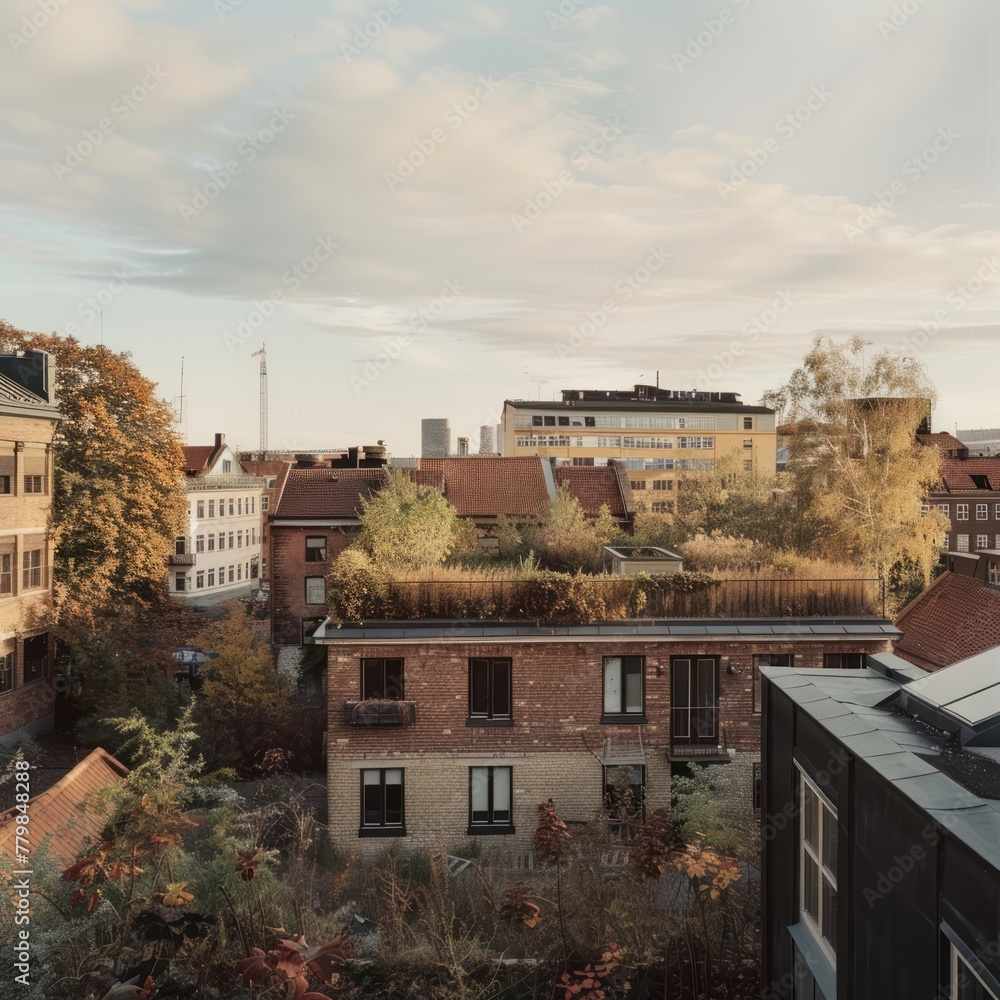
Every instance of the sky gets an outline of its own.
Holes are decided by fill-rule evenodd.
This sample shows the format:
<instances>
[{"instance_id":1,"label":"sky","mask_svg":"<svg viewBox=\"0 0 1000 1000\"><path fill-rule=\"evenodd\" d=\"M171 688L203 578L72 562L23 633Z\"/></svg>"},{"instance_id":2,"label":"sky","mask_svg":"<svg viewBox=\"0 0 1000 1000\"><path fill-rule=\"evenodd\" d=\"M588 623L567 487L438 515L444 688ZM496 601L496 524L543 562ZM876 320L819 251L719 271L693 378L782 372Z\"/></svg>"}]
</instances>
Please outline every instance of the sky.
<instances>
[{"instance_id":1,"label":"sky","mask_svg":"<svg viewBox=\"0 0 1000 1000\"><path fill-rule=\"evenodd\" d=\"M935 429L999 426L994 387L1000 328L1000 132L994 140L1000 30L991 0L635 0L619 7L582 1L365 0L7 0L0 22L0 317L23 329L61 332L127 352L175 406L184 362L184 437L203 444L218 430L240 448L258 445L258 348L267 344L271 448L320 449L384 440L395 455L419 454L420 418L445 417L477 446L480 425L497 423L504 398L555 398L563 388L626 388L637 382L739 392L746 403L785 380L817 334L861 336L880 348L922 357L940 393Z\"/></svg>"}]
</instances>

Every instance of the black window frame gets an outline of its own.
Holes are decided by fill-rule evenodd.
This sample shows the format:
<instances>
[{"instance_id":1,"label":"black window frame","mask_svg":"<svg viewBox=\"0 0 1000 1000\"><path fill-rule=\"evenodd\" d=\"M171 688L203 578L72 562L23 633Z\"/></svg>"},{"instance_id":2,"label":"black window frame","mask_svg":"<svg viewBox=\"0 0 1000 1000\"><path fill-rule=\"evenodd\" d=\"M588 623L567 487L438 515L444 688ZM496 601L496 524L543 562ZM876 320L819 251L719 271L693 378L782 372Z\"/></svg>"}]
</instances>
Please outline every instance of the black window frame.
<instances>
[{"instance_id":1,"label":"black window frame","mask_svg":"<svg viewBox=\"0 0 1000 1000\"><path fill-rule=\"evenodd\" d=\"M386 837L406 837L405 814L405 769L401 767L395 768L363 768L359 770L359 797L360 819L358 836L363 838ZM400 775L400 799L399 808L400 822L390 824L386 822L386 775L387 771L398 771ZM378 772L380 777L379 786L380 792L379 801L380 822L376 824L366 823L366 788L375 786L366 786L365 775L370 772Z\"/></svg>"},{"instance_id":2,"label":"black window frame","mask_svg":"<svg viewBox=\"0 0 1000 1000\"><path fill-rule=\"evenodd\" d=\"M789 667L794 669L795 653L768 653L754 655L753 660L753 715L762 715L762 678L759 669L764 666ZM764 660L786 659L790 662L782 663L764 662Z\"/></svg>"},{"instance_id":3,"label":"black window frame","mask_svg":"<svg viewBox=\"0 0 1000 1000\"><path fill-rule=\"evenodd\" d=\"M478 765L469 767L469 805L467 835L471 836L484 835L512 835L516 832L514 824L513 809L513 767L509 765ZM494 797L495 772L502 769L509 773L509 784L508 819L498 821L495 817L496 811ZM487 771L487 819L476 821L473 806L473 793L476 771Z\"/></svg>"},{"instance_id":4,"label":"black window frame","mask_svg":"<svg viewBox=\"0 0 1000 1000\"><path fill-rule=\"evenodd\" d=\"M43 679L48 676L50 655L48 632L24 639L22 646L21 662L22 668L22 683L26 685ZM38 659L31 659L28 654L38 646L45 650Z\"/></svg>"},{"instance_id":5,"label":"black window frame","mask_svg":"<svg viewBox=\"0 0 1000 1000\"><path fill-rule=\"evenodd\" d=\"M14 689L15 679L15 666L16 658L15 651L11 650L5 653L0 653L0 694Z\"/></svg>"},{"instance_id":6,"label":"black window frame","mask_svg":"<svg viewBox=\"0 0 1000 1000\"><path fill-rule=\"evenodd\" d=\"M823 669L860 669L866 666L866 654L862 652L843 652L839 653L824 653L823 664ZM838 663L831 663L832 658L838 658L842 661ZM842 662L850 657L853 662L849 663Z\"/></svg>"},{"instance_id":7,"label":"black window frame","mask_svg":"<svg viewBox=\"0 0 1000 1000\"><path fill-rule=\"evenodd\" d=\"M645 656L617 655L602 657L601 698L602 715L600 720L604 724L642 724L646 723L645 682ZM609 662L618 660L622 671L619 680L619 698L618 711L608 711L606 681ZM626 707L626 661L634 661L627 665L632 668L637 668L640 682L640 711L628 711Z\"/></svg>"},{"instance_id":8,"label":"black window frame","mask_svg":"<svg viewBox=\"0 0 1000 1000\"><path fill-rule=\"evenodd\" d=\"M360 658L360 697L362 701L377 697L381 700L388 700L401 701L404 697L404 658L377 657L379 658ZM379 694L373 693L368 682L368 673L375 674L381 672L381 683L377 686L376 691L380 688L383 693ZM392 670L398 671L398 681L395 685L390 682L389 676L390 664ZM393 689L399 693L393 694Z\"/></svg>"},{"instance_id":9,"label":"black window frame","mask_svg":"<svg viewBox=\"0 0 1000 1000\"><path fill-rule=\"evenodd\" d=\"M0 495L15 495L13 489L14 477L10 474L6 474L4 475L0 475Z\"/></svg>"},{"instance_id":10,"label":"black window frame","mask_svg":"<svg viewBox=\"0 0 1000 1000\"><path fill-rule=\"evenodd\" d=\"M531 427L543 427L543 417L540 415L533 415L531 419L532 421Z\"/></svg>"},{"instance_id":11,"label":"black window frame","mask_svg":"<svg viewBox=\"0 0 1000 1000\"><path fill-rule=\"evenodd\" d=\"M617 763L613 762L603 762L602 780L603 784L602 800L612 834L621 839L625 833L633 834L645 821L648 772L645 764L629 763ZM629 813L618 812L616 817L614 811L621 810L623 806L627 809L627 805L616 800L615 793L619 791L617 786L609 782L608 771L621 768L631 768L633 776L637 769L640 777L638 784L630 780L627 794L635 795L637 809ZM638 795L633 792L635 788L639 789Z\"/></svg>"},{"instance_id":12,"label":"black window frame","mask_svg":"<svg viewBox=\"0 0 1000 1000\"><path fill-rule=\"evenodd\" d=\"M721 658L717 655L688 654L672 656L670 662L670 699L671 713L670 740L671 746L698 747L719 747L721 743L721 717L720 674ZM714 705L699 704L702 699L700 666L704 662L713 662ZM677 687L677 672L681 662L686 662L688 671L688 696L686 705L681 705L676 693ZM706 723L714 718L714 732L695 732L696 729L709 729Z\"/></svg>"},{"instance_id":13,"label":"black window frame","mask_svg":"<svg viewBox=\"0 0 1000 1000\"><path fill-rule=\"evenodd\" d=\"M305 563L323 563L328 561L328 550L329 540L327 535L319 536L312 535L305 538ZM309 542L322 541L322 549L311 548ZM316 552L320 552L320 558L311 555Z\"/></svg>"},{"instance_id":14,"label":"black window frame","mask_svg":"<svg viewBox=\"0 0 1000 1000\"><path fill-rule=\"evenodd\" d=\"M511 657L470 657L468 679L468 706L467 727L500 727L513 726L513 662ZM505 690L507 705L507 713L499 711L495 703L495 696L498 689L496 673L498 667L506 667L506 681ZM477 669L483 669L482 664L486 669L485 704L477 696L484 693L475 676Z\"/></svg>"}]
</instances>

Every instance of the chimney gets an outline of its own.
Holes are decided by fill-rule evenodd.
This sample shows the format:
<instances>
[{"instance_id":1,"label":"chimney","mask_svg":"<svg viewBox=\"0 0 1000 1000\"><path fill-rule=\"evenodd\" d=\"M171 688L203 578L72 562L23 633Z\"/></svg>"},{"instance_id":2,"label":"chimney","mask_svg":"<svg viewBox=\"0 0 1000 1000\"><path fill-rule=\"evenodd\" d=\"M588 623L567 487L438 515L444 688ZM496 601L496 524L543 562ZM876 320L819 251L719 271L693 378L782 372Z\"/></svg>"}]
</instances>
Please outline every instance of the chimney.
<instances>
[{"instance_id":1,"label":"chimney","mask_svg":"<svg viewBox=\"0 0 1000 1000\"><path fill-rule=\"evenodd\" d=\"M224 433L215 433L215 449L221 449L225 444L225 437Z\"/></svg>"}]
</instances>

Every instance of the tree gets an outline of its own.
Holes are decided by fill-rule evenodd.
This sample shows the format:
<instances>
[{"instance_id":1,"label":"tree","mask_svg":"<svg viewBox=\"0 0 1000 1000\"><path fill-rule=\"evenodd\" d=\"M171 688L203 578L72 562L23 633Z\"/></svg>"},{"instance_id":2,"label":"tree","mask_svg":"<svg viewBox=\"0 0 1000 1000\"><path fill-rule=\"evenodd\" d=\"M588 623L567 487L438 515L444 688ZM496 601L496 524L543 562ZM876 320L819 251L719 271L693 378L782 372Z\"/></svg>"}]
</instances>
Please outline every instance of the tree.
<instances>
[{"instance_id":1,"label":"tree","mask_svg":"<svg viewBox=\"0 0 1000 1000\"><path fill-rule=\"evenodd\" d=\"M934 511L922 516L922 502L939 475L939 452L919 445L916 435L937 394L922 362L884 350L868 360L865 354L866 342L856 337L842 345L817 335L800 368L794 371L787 384L765 395L764 402L782 411L797 427L791 438L790 459L798 505L810 524L813 546L827 556L866 565L884 577L913 575L928 583L942 535L949 529L946 519Z\"/></svg>"},{"instance_id":2,"label":"tree","mask_svg":"<svg viewBox=\"0 0 1000 1000\"><path fill-rule=\"evenodd\" d=\"M547 568L559 571L590 571L600 567L600 546L596 526L588 520L579 501L565 483L558 487L555 497L550 502L546 518L542 523L528 525L524 531L524 538L527 545L537 553ZM601 521L601 531L607 531L607 517Z\"/></svg>"},{"instance_id":3,"label":"tree","mask_svg":"<svg viewBox=\"0 0 1000 1000\"><path fill-rule=\"evenodd\" d=\"M415 569L444 564L460 537L459 519L455 510L436 488L418 485L404 470L390 470L385 484L373 498L361 498L361 529L357 543L371 558L377 567L387 566Z\"/></svg>"},{"instance_id":4,"label":"tree","mask_svg":"<svg viewBox=\"0 0 1000 1000\"><path fill-rule=\"evenodd\" d=\"M156 384L144 377L126 353L118 354L103 346L84 345L72 337L24 332L0 321L0 337L6 350L41 349L56 358L57 404L62 415L54 445L55 468L51 524L55 543L55 588L60 610L89 620L114 611L120 604L152 606L168 601L165 566L175 538L185 530L186 499L183 483L183 454L170 407L156 395Z\"/></svg>"}]
</instances>

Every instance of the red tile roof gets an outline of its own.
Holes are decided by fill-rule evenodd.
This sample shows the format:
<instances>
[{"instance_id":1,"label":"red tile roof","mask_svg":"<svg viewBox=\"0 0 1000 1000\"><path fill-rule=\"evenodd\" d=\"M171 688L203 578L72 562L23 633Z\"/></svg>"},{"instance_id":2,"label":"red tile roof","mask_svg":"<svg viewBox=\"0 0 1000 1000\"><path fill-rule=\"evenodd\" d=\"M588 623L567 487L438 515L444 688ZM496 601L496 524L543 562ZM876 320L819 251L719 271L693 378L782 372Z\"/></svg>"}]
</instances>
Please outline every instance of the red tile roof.
<instances>
[{"instance_id":1,"label":"red tile roof","mask_svg":"<svg viewBox=\"0 0 1000 1000\"><path fill-rule=\"evenodd\" d=\"M961 441L951 434L944 432L926 434L917 434L918 443L928 446L935 446L939 447L943 455L950 452L963 452L968 451L966 447Z\"/></svg>"},{"instance_id":2,"label":"red tile roof","mask_svg":"<svg viewBox=\"0 0 1000 1000\"><path fill-rule=\"evenodd\" d=\"M567 485L572 493L580 502L583 509L588 515L597 516L602 505L606 504L615 518L629 517L634 511L630 488L621 463L614 462L606 466L570 466L558 467L553 471L557 486Z\"/></svg>"},{"instance_id":3,"label":"red tile roof","mask_svg":"<svg viewBox=\"0 0 1000 1000\"><path fill-rule=\"evenodd\" d=\"M210 460L216 449L214 446L187 446L183 447L185 463L185 470L196 473L205 471L208 468Z\"/></svg>"},{"instance_id":4,"label":"red tile roof","mask_svg":"<svg viewBox=\"0 0 1000 1000\"><path fill-rule=\"evenodd\" d=\"M62 863L70 864L87 844L98 839L105 821L105 813L97 802L98 793L122 781L129 774L128 769L103 749L97 748L53 786L31 799L29 803L30 847L36 852L47 839L49 852ZM0 853L12 858L15 852L15 821L18 815L15 808L0 815Z\"/></svg>"},{"instance_id":5,"label":"red tile roof","mask_svg":"<svg viewBox=\"0 0 1000 1000\"><path fill-rule=\"evenodd\" d=\"M964 459L943 457L941 463L941 476L944 489L949 492L975 491L982 488L977 487L971 476L986 476L992 491L1000 490L1000 457L986 458L972 458Z\"/></svg>"},{"instance_id":6,"label":"red tile roof","mask_svg":"<svg viewBox=\"0 0 1000 1000\"><path fill-rule=\"evenodd\" d=\"M477 457L448 459L421 459L420 472L441 472L444 477L444 494L460 516L477 517L494 517L503 514L511 516L540 516L546 513L551 498L540 459L536 457Z\"/></svg>"},{"instance_id":7,"label":"red tile roof","mask_svg":"<svg viewBox=\"0 0 1000 1000\"><path fill-rule=\"evenodd\" d=\"M274 514L276 518L354 518L358 516L361 497L370 497L380 488L386 476L383 469L343 469L317 468L313 469L293 469L289 471Z\"/></svg>"},{"instance_id":8,"label":"red tile roof","mask_svg":"<svg viewBox=\"0 0 1000 1000\"><path fill-rule=\"evenodd\" d=\"M896 644L896 653L914 664L933 669L941 668L1000 645L1000 591L970 577L946 572L900 613L895 624L904 634Z\"/></svg>"}]
</instances>

